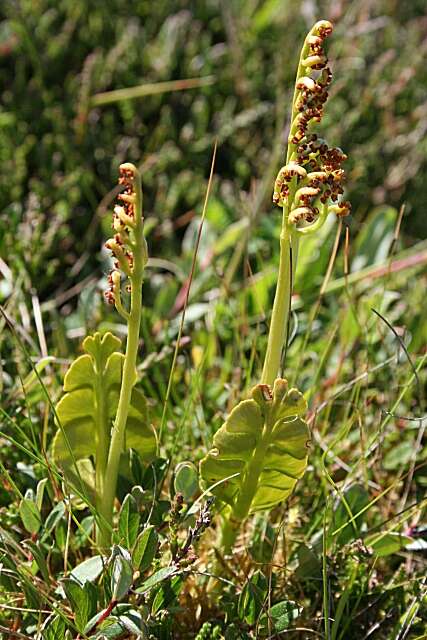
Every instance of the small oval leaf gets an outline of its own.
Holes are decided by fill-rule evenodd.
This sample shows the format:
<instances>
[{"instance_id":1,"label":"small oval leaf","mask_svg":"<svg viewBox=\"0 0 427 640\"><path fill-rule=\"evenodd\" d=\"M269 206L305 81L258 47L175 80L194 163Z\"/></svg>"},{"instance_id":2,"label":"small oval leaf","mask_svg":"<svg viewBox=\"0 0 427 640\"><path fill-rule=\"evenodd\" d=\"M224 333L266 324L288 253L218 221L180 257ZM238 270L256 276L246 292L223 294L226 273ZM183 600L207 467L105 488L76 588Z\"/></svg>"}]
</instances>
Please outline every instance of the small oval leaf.
<instances>
[{"instance_id":1,"label":"small oval leaf","mask_svg":"<svg viewBox=\"0 0 427 640\"><path fill-rule=\"evenodd\" d=\"M144 593L148 591L170 577L177 573L177 568L173 566L169 566L161 569L156 572L149 577L136 591L138 593Z\"/></svg>"},{"instance_id":2,"label":"small oval leaf","mask_svg":"<svg viewBox=\"0 0 427 640\"><path fill-rule=\"evenodd\" d=\"M176 493L180 493L186 501L190 501L199 490L198 470L194 464L186 461L177 465L174 476L174 488Z\"/></svg>"},{"instance_id":3,"label":"small oval leaf","mask_svg":"<svg viewBox=\"0 0 427 640\"><path fill-rule=\"evenodd\" d=\"M137 537L140 520L140 516L135 499L132 495L128 494L123 501L119 516L119 530L120 542L128 549L132 549Z\"/></svg>"},{"instance_id":4,"label":"small oval leaf","mask_svg":"<svg viewBox=\"0 0 427 640\"><path fill-rule=\"evenodd\" d=\"M142 573L149 569L156 554L158 543L158 536L154 526L150 525L138 536L132 554L132 559L134 568Z\"/></svg>"},{"instance_id":5,"label":"small oval leaf","mask_svg":"<svg viewBox=\"0 0 427 640\"><path fill-rule=\"evenodd\" d=\"M368 536L365 540L365 544L373 549L375 554L382 557L403 551L405 548L413 542L413 538L397 532L382 532Z\"/></svg>"},{"instance_id":6,"label":"small oval leaf","mask_svg":"<svg viewBox=\"0 0 427 640\"><path fill-rule=\"evenodd\" d=\"M39 481L37 485L36 496L36 503L37 507L41 512L43 501L44 491L48 480L47 478L43 478L43 479Z\"/></svg>"},{"instance_id":7,"label":"small oval leaf","mask_svg":"<svg viewBox=\"0 0 427 640\"><path fill-rule=\"evenodd\" d=\"M121 554L117 554L114 559L113 564L111 583L112 599L119 602L128 592L132 584L133 572L130 560Z\"/></svg>"},{"instance_id":8,"label":"small oval leaf","mask_svg":"<svg viewBox=\"0 0 427 640\"><path fill-rule=\"evenodd\" d=\"M19 508L19 513L23 524L26 530L31 534L36 534L39 530L41 526L41 515L39 510L35 502L27 498L22 498Z\"/></svg>"},{"instance_id":9,"label":"small oval leaf","mask_svg":"<svg viewBox=\"0 0 427 640\"><path fill-rule=\"evenodd\" d=\"M104 560L102 556L97 555L86 560L81 563L71 571L70 576L75 580L81 585L84 585L87 581L94 582L99 576L102 572L104 568Z\"/></svg>"}]
</instances>

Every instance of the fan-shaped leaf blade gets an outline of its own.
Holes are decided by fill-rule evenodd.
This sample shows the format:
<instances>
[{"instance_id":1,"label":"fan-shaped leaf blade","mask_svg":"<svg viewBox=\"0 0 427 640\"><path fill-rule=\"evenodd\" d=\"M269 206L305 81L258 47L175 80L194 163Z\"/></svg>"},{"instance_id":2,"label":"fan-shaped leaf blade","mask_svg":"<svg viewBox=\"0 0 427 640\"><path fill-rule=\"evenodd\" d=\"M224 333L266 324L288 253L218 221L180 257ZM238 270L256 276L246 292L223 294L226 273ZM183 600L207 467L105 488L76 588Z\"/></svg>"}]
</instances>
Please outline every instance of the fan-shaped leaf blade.
<instances>
[{"instance_id":1,"label":"fan-shaped leaf blade","mask_svg":"<svg viewBox=\"0 0 427 640\"><path fill-rule=\"evenodd\" d=\"M57 405L56 411L61 427L54 438L52 454L55 462L61 466L69 481L80 488L82 482L90 497L95 493L95 477L92 460L97 464L102 460L106 463L110 441L110 435L118 405L124 357L118 350L121 341L109 332L103 335L98 332L84 340L83 347L86 353L75 360L71 365L64 378L64 395ZM134 387L132 392L131 405L129 409L124 450L131 448L138 452L143 460L150 461L156 456L156 441L154 431L149 423L147 405L145 398L141 391Z\"/></svg>"},{"instance_id":2,"label":"fan-shaped leaf blade","mask_svg":"<svg viewBox=\"0 0 427 640\"><path fill-rule=\"evenodd\" d=\"M275 382L273 391L266 385L259 385L252 390L252 398L241 402L233 410L226 421L214 436L213 447L201 463L200 469L205 485L210 486L219 483L213 490L214 494L232 507L235 515L241 519L250 513L270 508L287 498L294 488L297 481L304 473L307 463L307 442L309 438L309 431L306 423L301 416L306 412L306 403L301 393L295 389L288 389L287 381L279 379Z\"/></svg>"}]
</instances>

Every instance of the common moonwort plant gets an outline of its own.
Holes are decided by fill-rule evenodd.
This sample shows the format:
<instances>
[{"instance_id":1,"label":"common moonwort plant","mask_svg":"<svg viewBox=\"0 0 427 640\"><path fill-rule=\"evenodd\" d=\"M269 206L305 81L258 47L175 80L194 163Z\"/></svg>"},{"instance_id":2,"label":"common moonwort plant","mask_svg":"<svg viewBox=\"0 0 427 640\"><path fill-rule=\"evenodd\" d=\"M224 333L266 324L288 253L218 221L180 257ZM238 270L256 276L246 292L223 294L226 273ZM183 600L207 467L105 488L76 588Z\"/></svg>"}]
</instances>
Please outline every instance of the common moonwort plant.
<instances>
[{"instance_id":1,"label":"common moonwort plant","mask_svg":"<svg viewBox=\"0 0 427 640\"><path fill-rule=\"evenodd\" d=\"M243 521L252 513L271 508L288 497L306 469L309 431L304 418L307 407L303 395L296 389L289 389L287 381L278 376L283 352L286 348L292 290L300 237L318 232L331 212L343 217L349 213L349 204L341 199L344 174L341 163L347 158L339 148L332 148L310 131L312 124L320 122L327 97L331 74L323 48L325 39L332 31L331 22L321 21L315 24L305 40L298 67L285 166L280 169L274 187L273 202L283 209L278 277L264 366L260 382L252 391L249 398L239 403L215 435L212 448L200 464L200 472L206 486L225 504L219 548L226 553L230 551ZM106 297L128 324L128 331L125 356L120 351L120 340L108 332L88 337L83 342L84 354L73 362L64 379L64 395L56 407L59 429L53 444L53 458L63 468L66 479L95 505L98 517L98 543L106 547L111 539L113 508L119 473L127 474L126 453L133 448L146 463L153 460L158 449L155 434L149 422L146 399L136 385L137 379L136 366L142 306L141 288L148 255L143 230L141 178L134 164L121 164L119 181L123 189L113 215L114 237L105 243L114 255L114 268L109 276L109 288ZM122 277L131 296L129 308L122 301Z\"/></svg>"},{"instance_id":2,"label":"common moonwort plant","mask_svg":"<svg viewBox=\"0 0 427 640\"><path fill-rule=\"evenodd\" d=\"M95 505L99 521L98 540L102 547L108 545L110 540L114 501L119 470L126 475L126 452L133 448L147 463L155 457L157 445L154 431L149 422L146 401L141 391L135 387L137 380L136 364L142 308L142 287L145 267L148 255L143 226L141 177L134 165L127 163L120 166L119 183L123 189L118 197L120 202L114 209L113 224L114 236L105 243L114 256L114 267L109 276L109 289L106 294L107 301L115 306L128 325L126 349L125 355L120 353L120 340L110 333L94 335L85 339L82 345L85 353L73 362L64 379L64 395L56 407L60 427L53 443L53 457L74 487L80 488ZM127 310L122 300L122 276L128 281L126 287L130 296L130 304Z\"/></svg>"},{"instance_id":3,"label":"common moonwort plant","mask_svg":"<svg viewBox=\"0 0 427 640\"><path fill-rule=\"evenodd\" d=\"M321 121L332 76L324 50L324 41L332 32L332 23L320 20L313 27L305 39L298 65L286 159L286 163L279 171L274 187L273 202L282 208L282 227L280 237L280 257L278 277L264 364L260 383L251 392L251 397L238 404L213 438L213 447L201 462L200 470L206 486L227 505L223 512L223 520L219 547L223 553L230 552L242 523L251 513L271 508L288 497L303 474L307 464L307 448L309 429L303 418L307 408L305 399L297 389L289 389L287 381L278 377L283 351L287 342L292 290L300 239L306 235L317 233L331 212L343 217L349 213L350 203L341 200L344 172L341 165L347 156L338 148L333 148L311 131L312 125Z\"/></svg>"}]
</instances>

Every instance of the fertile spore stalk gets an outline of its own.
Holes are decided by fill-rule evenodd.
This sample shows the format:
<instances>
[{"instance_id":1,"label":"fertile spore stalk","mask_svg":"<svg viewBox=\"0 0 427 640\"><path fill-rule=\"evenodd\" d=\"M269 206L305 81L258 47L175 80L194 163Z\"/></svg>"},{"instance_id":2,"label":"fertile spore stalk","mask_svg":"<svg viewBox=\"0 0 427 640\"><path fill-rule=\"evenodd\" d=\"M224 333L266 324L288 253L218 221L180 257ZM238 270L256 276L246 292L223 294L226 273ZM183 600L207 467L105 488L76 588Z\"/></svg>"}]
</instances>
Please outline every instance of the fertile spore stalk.
<instances>
[{"instance_id":1,"label":"fertile spore stalk","mask_svg":"<svg viewBox=\"0 0 427 640\"><path fill-rule=\"evenodd\" d=\"M342 217L350 212L350 203L340 200L344 175L341 165L347 156L339 148L329 147L325 141L309 131L310 126L321 121L324 105L328 98L328 88L333 77L323 47L325 39L332 33L333 27L329 21L322 20L316 23L306 37L301 53L296 78L286 159L286 164L279 171L274 187L273 202L283 210L280 240L280 254L279 271L261 383L272 385L279 372L283 350L287 340L292 291L298 254L298 246L301 236L317 232L325 222L329 212Z\"/></svg>"},{"instance_id":2,"label":"fertile spore stalk","mask_svg":"<svg viewBox=\"0 0 427 640\"><path fill-rule=\"evenodd\" d=\"M108 302L113 304L128 324L128 331L118 408L112 431L111 440L105 467L99 472L103 479L100 508L102 518L111 523L119 469L120 456L123 450L126 425L133 388L137 379L136 364L142 308L142 296L141 292L145 266L148 259L148 251L143 229L141 177L136 167L130 163L120 165L119 184L123 186L123 190L119 195L120 204L114 208L113 225L115 236L107 241L106 247L111 250L115 259L114 268L109 276L110 289L105 294ZM121 296L121 278L123 272L128 281L127 289L130 293L130 310L125 309ZM109 534L105 533L103 542L109 544Z\"/></svg>"},{"instance_id":3,"label":"fertile spore stalk","mask_svg":"<svg viewBox=\"0 0 427 640\"><path fill-rule=\"evenodd\" d=\"M333 32L329 21L318 21L305 38L298 67L292 106L292 116L287 149L286 164L280 170L274 185L273 202L283 209L282 221L279 270L266 354L260 383L251 391L251 398L240 403L230 414L227 420L214 436L213 447L201 463L202 476L213 492L228 505L223 514L219 548L222 553L230 553L241 525L250 514L260 510L270 508L288 497L303 474L307 463L308 426L303 418L306 410L305 398L297 389L288 389L287 381L278 377L282 358L282 352L287 340L292 291L300 238L318 232L331 212L343 217L350 212L349 202L342 201L344 172L340 164L347 158L341 149L331 147L310 130L311 125L321 121L332 76L324 50L325 39Z\"/></svg>"}]
</instances>

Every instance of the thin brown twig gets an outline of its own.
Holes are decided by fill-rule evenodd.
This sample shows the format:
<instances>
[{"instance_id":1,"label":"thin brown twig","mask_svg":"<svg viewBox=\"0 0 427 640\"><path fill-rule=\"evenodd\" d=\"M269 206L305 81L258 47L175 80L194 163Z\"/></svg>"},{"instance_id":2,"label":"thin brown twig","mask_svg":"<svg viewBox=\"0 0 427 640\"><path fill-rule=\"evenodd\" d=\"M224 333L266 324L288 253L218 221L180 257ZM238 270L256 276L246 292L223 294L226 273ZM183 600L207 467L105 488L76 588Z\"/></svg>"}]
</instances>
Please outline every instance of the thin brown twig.
<instances>
[{"instance_id":1,"label":"thin brown twig","mask_svg":"<svg viewBox=\"0 0 427 640\"><path fill-rule=\"evenodd\" d=\"M18 632L19 631L14 631L7 627L0 625L0 632L8 634L8 637L13 637L22 639L27 640L32 640L34 639L25 634Z\"/></svg>"}]
</instances>

